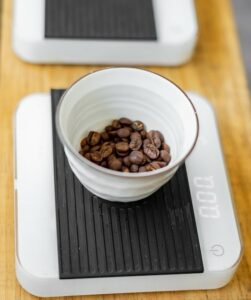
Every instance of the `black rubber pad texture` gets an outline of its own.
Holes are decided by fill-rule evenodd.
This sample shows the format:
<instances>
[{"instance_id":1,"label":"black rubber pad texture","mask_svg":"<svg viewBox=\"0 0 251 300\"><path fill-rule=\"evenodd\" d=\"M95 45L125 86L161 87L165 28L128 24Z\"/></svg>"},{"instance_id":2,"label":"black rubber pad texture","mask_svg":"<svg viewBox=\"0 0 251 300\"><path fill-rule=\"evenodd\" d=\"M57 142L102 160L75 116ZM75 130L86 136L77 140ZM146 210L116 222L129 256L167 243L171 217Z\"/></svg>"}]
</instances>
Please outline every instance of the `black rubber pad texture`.
<instances>
[{"instance_id":1,"label":"black rubber pad texture","mask_svg":"<svg viewBox=\"0 0 251 300\"><path fill-rule=\"evenodd\" d=\"M46 0L45 27L45 38L88 39L125 39L148 40L157 40L152 0Z\"/></svg>"},{"instance_id":2,"label":"black rubber pad texture","mask_svg":"<svg viewBox=\"0 0 251 300\"><path fill-rule=\"evenodd\" d=\"M185 166L183 165L172 180L154 194L143 200L127 204L110 202L99 198L91 193L81 185L70 169L62 147L55 131L55 122L53 122L54 164L55 176L56 210L58 245L59 269L61 279L70 278L99 277L159 274L195 273L203 272L203 265L194 215ZM59 90L52 90L52 113L54 118L56 106L63 91Z\"/></svg>"}]
</instances>

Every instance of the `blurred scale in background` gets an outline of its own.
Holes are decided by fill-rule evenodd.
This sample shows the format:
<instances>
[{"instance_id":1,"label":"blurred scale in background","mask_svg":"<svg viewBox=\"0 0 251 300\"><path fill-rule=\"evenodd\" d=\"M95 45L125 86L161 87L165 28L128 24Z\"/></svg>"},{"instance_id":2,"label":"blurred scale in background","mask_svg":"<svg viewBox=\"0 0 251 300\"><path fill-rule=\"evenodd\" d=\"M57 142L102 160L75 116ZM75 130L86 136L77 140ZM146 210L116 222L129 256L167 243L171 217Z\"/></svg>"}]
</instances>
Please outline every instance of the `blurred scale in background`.
<instances>
[{"instance_id":1,"label":"blurred scale in background","mask_svg":"<svg viewBox=\"0 0 251 300\"><path fill-rule=\"evenodd\" d=\"M13 41L13 47L16 54L26 61L33 63L93 64L167 65L179 65L188 61L192 56L197 40L197 22L194 4L194 0L182 0L178 1L168 0L84 0L16 0L14 6Z\"/></svg>"}]
</instances>

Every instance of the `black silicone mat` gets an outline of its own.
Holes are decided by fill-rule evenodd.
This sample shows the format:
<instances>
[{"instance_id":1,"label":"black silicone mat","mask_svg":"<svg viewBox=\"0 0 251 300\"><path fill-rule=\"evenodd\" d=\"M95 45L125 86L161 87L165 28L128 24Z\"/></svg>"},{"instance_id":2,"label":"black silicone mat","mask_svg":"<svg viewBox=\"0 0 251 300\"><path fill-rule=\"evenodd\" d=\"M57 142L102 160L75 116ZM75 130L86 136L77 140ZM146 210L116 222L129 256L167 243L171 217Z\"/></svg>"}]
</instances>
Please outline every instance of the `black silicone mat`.
<instances>
[{"instance_id":1,"label":"black silicone mat","mask_svg":"<svg viewBox=\"0 0 251 300\"><path fill-rule=\"evenodd\" d=\"M122 39L145 40L157 40L152 0L46 0L45 17L45 38L88 39Z\"/></svg>"},{"instance_id":2,"label":"black silicone mat","mask_svg":"<svg viewBox=\"0 0 251 300\"><path fill-rule=\"evenodd\" d=\"M203 264L187 177L185 165L180 168L172 180L149 198L128 204L115 203L103 200L92 194L81 185L72 172L69 166L62 147L56 134L54 118L56 106L64 90L52 90L53 138L54 150L55 191L56 195L56 210L58 245L59 269L59 278L104 277L112 276L187 273L203 272Z\"/></svg>"}]
</instances>

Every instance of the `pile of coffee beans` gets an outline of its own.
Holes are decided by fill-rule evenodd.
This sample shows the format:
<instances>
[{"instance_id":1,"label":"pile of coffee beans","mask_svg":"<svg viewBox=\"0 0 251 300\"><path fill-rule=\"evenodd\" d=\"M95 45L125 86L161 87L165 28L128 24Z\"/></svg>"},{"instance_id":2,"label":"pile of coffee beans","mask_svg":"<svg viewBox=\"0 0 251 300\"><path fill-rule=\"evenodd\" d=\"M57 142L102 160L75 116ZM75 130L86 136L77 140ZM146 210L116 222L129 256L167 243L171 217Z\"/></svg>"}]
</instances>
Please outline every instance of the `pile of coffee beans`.
<instances>
[{"instance_id":1,"label":"pile of coffee beans","mask_svg":"<svg viewBox=\"0 0 251 300\"><path fill-rule=\"evenodd\" d=\"M165 142L163 134L159 131L153 130L146 132L144 124L140 121L132 121L129 119L124 117L117 120L113 120L111 124L105 127L104 131L100 133L95 131L90 131L87 137L83 138L80 145L82 149L78 152L87 159L98 165L112 170L126 172L143 172L152 171L167 166L171 160L170 147Z\"/></svg>"}]
</instances>

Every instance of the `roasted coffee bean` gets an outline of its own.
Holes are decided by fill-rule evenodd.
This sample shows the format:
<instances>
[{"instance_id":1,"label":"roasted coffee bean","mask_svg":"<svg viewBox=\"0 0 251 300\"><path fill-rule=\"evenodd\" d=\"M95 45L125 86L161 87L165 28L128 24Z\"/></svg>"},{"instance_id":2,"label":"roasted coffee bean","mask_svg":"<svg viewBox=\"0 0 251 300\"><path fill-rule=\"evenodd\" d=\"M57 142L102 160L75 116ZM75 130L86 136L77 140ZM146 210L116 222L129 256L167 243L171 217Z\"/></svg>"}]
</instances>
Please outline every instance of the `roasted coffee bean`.
<instances>
[{"instance_id":1,"label":"roasted coffee bean","mask_svg":"<svg viewBox=\"0 0 251 300\"><path fill-rule=\"evenodd\" d=\"M153 144L159 149L161 146L161 141L159 137L157 136L155 136L153 140Z\"/></svg>"},{"instance_id":2,"label":"roasted coffee bean","mask_svg":"<svg viewBox=\"0 0 251 300\"><path fill-rule=\"evenodd\" d=\"M137 120L138 121L134 121L131 126L133 130L134 129L135 131L139 131L144 130L144 125L141 121Z\"/></svg>"},{"instance_id":3,"label":"roasted coffee bean","mask_svg":"<svg viewBox=\"0 0 251 300\"><path fill-rule=\"evenodd\" d=\"M145 167L147 171L151 171L155 170L160 169L160 166L158 162L154 161L155 162L151 162L151 163L146 165Z\"/></svg>"},{"instance_id":4,"label":"roasted coffee bean","mask_svg":"<svg viewBox=\"0 0 251 300\"><path fill-rule=\"evenodd\" d=\"M110 135L108 136L112 138L117 137L117 130L112 130L111 132L110 130L108 134Z\"/></svg>"},{"instance_id":5,"label":"roasted coffee bean","mask_svg":"<svg viewBox=\"0 0 251 300\"><path fill-rule=\"evenodd\" d=\"M132 122L130 119L126 118L120 118L119 121L121 125L125 126L129 126L133 123Z\"/></svg>"},{"instance_id":6,"label":"roasted coffee bean","mask_svg":"<svg viewBox=\"0 0 251 300\"><path fill-rule=\"evenodd\" d=\"M106 132L109 132L113 130L113 128L110 124L109 126L106 126L105 129Z\"/></svg>"},{"instance_id":7,"label":"roasted coffee bean","mask_svg":"<svg viewBox=\"0 0 251 300\"><path fill-rule=\"evenodd\" d=\"M131 150L136 150L136 151L140 149L142 145L142 141L141 136L138 132L134 132L130 135L131 141L129 146Z\"/></svg>"},{"instance_id":8,"label":"roasted coffee bean","mask_svg":"<svg viewBox=\"0 0 251 300\"><path fill-rule=\"evenodd\" d=\"M132 134L131 132L130 139L132 140L141 139L141 136L139 132L133 132Z\"/></svg>"},{"instance_id":9,"label":"roasted coffee bean","mask_svg":"<svg viewBox=\"0 0 251 300\"><path fill-rule=\"evenodd\" d=\"M151 164L147 164L144 166L147 172L155 170L149 165Z\"/></svg>"},{"instance_id":10,"label":"roasted coffee bean","mask_svg":"<svg viewBox=\"0 0 251 300\"><path fill-rule=\"evenodd\" d=\"M108 157L113 153L113 149L111 145L110 144L104 145L106 144L103 144L100 151L102 158L104 159Z\"/></svg>"},{"instance_id":11,"label":"roasted coffee bean","mask_svg":"<svg viewBox=\"0 0 251 300\"><path fill-rule=\"evenodd\" d=\"M83 138L80 145L81 145L81 149L82 148L87 145L87 138Z\"/></svg>"},{"instance_id":12,"label":"roasted coffee bean","mask_svg":"<svg viewBox=\"0 0 251 300\"><path fill-rule=\"evenodd\" d=\"M154 139L154 137L158 137L162 142L164 142L164 138L162 133L160 131L156 130L152 130L147 133L147 137L150 139Z\"/></svg>"},{"instance_id":13,"label":"roasted coffee bean","mask_svg":"<svg viewBox=\"0 0 251 300\"><path fill-rule=\"evenodd\" d=\"M167 164L167 163L163 161L157 161L158 165L159 163L160 168L162 168L168 165Z\"/></svg>"},{"instance_id":14,"label":"roasted coffee bean","mask_svg":"<svg viewBox=\"0 0 251 300\"><path fill-rule=\"evenodd\" d=\"M147 171L145 166L141 166L141 168L140 166L138 172L146 172Z\"/></svg>"},{"instance_id":15,"label":"roasted coffee bean","mask_svg":"<svg viewBox=\"0 0 251 300\"><path fill-rule=\"evenodd\" d=\"M125 127L123 128L121 128L117 130L117 133L118 137L123 138L128 138L130 136L131 132L129 128Z\"/></svg>"},{"instance_id":16,"label":"roasted coffee bean","mask_svg":"<svg viewBox=\"0 0 251 300\"><path fill-rule=\"evenodd\" d=\"M102 147L111 146L113 153L115 150L115 143L113 142L105 142L102 146Z\"/></svg>"},{"instance_id":17,"label":"roasted coffee bean","mask_svg":"<svg viewBox=\"0 0 251 300\"><path fill-rule=\"evenodd\" d=\"M113 159L116 159L117 158L115 154L111 154L107 159L108 162Z\"/></svg>"},{"instance_id":18,"label":"roasted coffee bean","mask_svg":"<svg viewBox=\"0 0 251 300\"><path fill-rule=\"evenodd\" d=\"M83 154L85 154L85 153L89 152L90 148L90 146L88 145L84 145L86 146L82 147L82 149L81 149Z\"/></svg>"},{"instance_id":19,"label":"roasted coffee bean","mask_svg":"<svg viewBox=\"0 0 251 300\"><path fill-rule=\"evenodd\" d=\"M98 144L100 141L101 137L100 133L94 131L90 131L87 138L87 141L90 146L94 146Z\"/></svg>"},{"instance_id":20,"label":"roasted coffee bean","mask_svg":"<svg viewBox=\"0 0 251 300\"><path fill-rule=\"evenodd\" d=\"M151 159L153 160L158 158L159 154L159 151L155 145L150 143L146 143L148 144L144 145L144 149L143 149L145 154Z\"/></svg>"},{"instance_id":21,"label":"roasted coffee bean","mask_svg":"<svg viewBox=\"0 0 251 300\"><path fill-rule=\"evenodd\" d=\"M84 154L84 157L89 160L91 160L91 153L88 153Z\"/></svg>"},{"instance_id":22,"label":"roasted coffee bean","mask_svg":"<svg viewBox=\"0 0 251 300\"><path fill-rule=\"evenodd\" d=\"M91 160L96 163L100 163L102 160L102 156L100 152L99 151L95 151L97 152L94 152L90 154L91 156Z\"/></svg>"},{"instance_id":23,"label":"roasted coffee bean","mask_svg":"<svg viewBox=\"0 0 251 300\"><path fill-rule=\"evenodd\" d=\"M114 120L113 119L112 124L113 129L117 129L121 128L121 125L119 121L118 120Z\"/></svg>"},{"instance_id":24,"label":"roasted coffee bean","mask_svg":"<svg viewBox=\"0 0 251 300\"><path fill-rule=\"evenodd\" d=\"M148 132L147 133L147 139L149 139L151 143L153 143L153 139L155 131L156 130L152 130Z\"/></svg>"},{"instance_id":25,"label":"roasted coffee bean","mask_svg":"<svg viewBox=\"0 0 251 300\"><path fill-rule=\"evenodd\" d=\"M129 143L129 140L126 138L121 138L121 141Z\"/></svg>"},{"instance_id":26,"label":"roasted coffee bean","mask_svg":"<svg viewBox=\"0 0 251 300\"><path fill-rule=\"evenodd\" d=\"M170 146L164 143L162 143L162 150L165 150L169 152L170 154Z\"/></svg>"},{"instance_id":27,"label":"roasted coffee bean","mask_svg":"<svg viewBox=\"0 0 251 300\"><path fill-rule=\"evenodd\" d=\"M125 166L130 167L131 166L131 162L130 161L129 156L127 156L123 158L123 162Z\"/></svg>"},{"instance_id":28,"label":"roasted coffee bean","mask_svg":"<svg viewBox=\"0 0 251 300\"><path fill-rule=\"evenodd\" d=\"M147 137L151 142L152 143L159 149L161 147L163 140L164 142L164 138L163 136L159 131L155 130L152 130L147 133Z\"/></svg>"},{"instance_id":29,"label":"roasted coffee bean","mask_svg":"<svg viewBox=\"0 0 251 300\"><path fill-rule=\"evenodd\" d=\"M171 157L170 153L166 150L161 150L160 153L160 157L164 162L169 163L171 159Z\"/></svg>"},{"instance_id":30,"label":"roasted coffee bean","mask_svg":"<svg viewBox=\"0 0 251 300\"><path fill-rule=\"evenodd\" d=\"M142 140L140 139L136 139L138 140L132 140L130 143L130 149L134 151L135 149L136 151L140 149L142 145Z\"/></svg>"},{"instance_id":31,"label":"roasted coffee bean","mask_svg":"<svg viewBox=\"0 0 251 300\"><path fill-rule=\"evenodd\" d=\"M107 132L103 132L101 133L101 137L104 141L108 141L109 139L109 134Z\"/></svg>"},{"instance_id":32,"label":"roasted coffee bean","mask_svg":"<svg viewBox=\"0 0 251 300\"><path fill-rule=\"evenodd\" d=\"M101 146L102 145L99 145L95 146L90 149L90 153L93 153L100 150Z\"/></svg>"},{"instance_id":33,"label":"roasted coffee bean","mask_svg":"<svg viewBox=\"0 0 251 300\"><path fill-rule=\"evenodd\" d=\"M142 162L144 158L144 156L142 152L138 151L132 151L129 156L129 159L132 164L140 165Z\"/></svg>"},{"instance_id":34,"label":"roasted coffee bean","mask_svg":"<svg viewBox=\"0 0 251 300\"><path fill-rule=\"evenodd\" d=\"M138 172L139 168L139 166L135 164L132 164L130 168L130 171L134 173L137 172Z\"/></svg>"},{"instance_id":35,"label":"roasted coffee bean","mask_svg":"<svg viewBox=\"0 0 251 300\"><path fill-rule=\"evenodd\" d=\"M126 173L130 172L129 168L125 166L122 166L122 172L126 172Z\"/></svg>"},{"instance_id":36,"label":"roasted coffee bean","mask_svg":"<svg viewBox=\"0 0 251 300\"><path fill-rule=\"evenodd\" d=\"M108 160L108 165L109 169L115 170L116 171L120 171L122 168L122 163L119 159L115 158L111 159Z\"/></svg>"},{"instance_id":37,"label":"roasted coffee bean","mask_svg":"<svg viewBox=\"0 0 251 300\"><path fill-rule=\"evenodd\" d=\"M149 164L148 164L145 166L147 171L150 171L159 169L164 167L168 164L166 162L158 161L154 161L152 162Z\"/></svg>"},{"instance_id":38,"label":"roasted coffee bean","mask_svg":"<svg viewBox=\"0 0 251 300\"><path fill-rule=\"evenodd\" d=\"M116 146L116 152L119 153L127 153L129 150L129 146L127 142L118 142L120 143L116 143L115 148Z\"/></svg>"}]
</instances>

